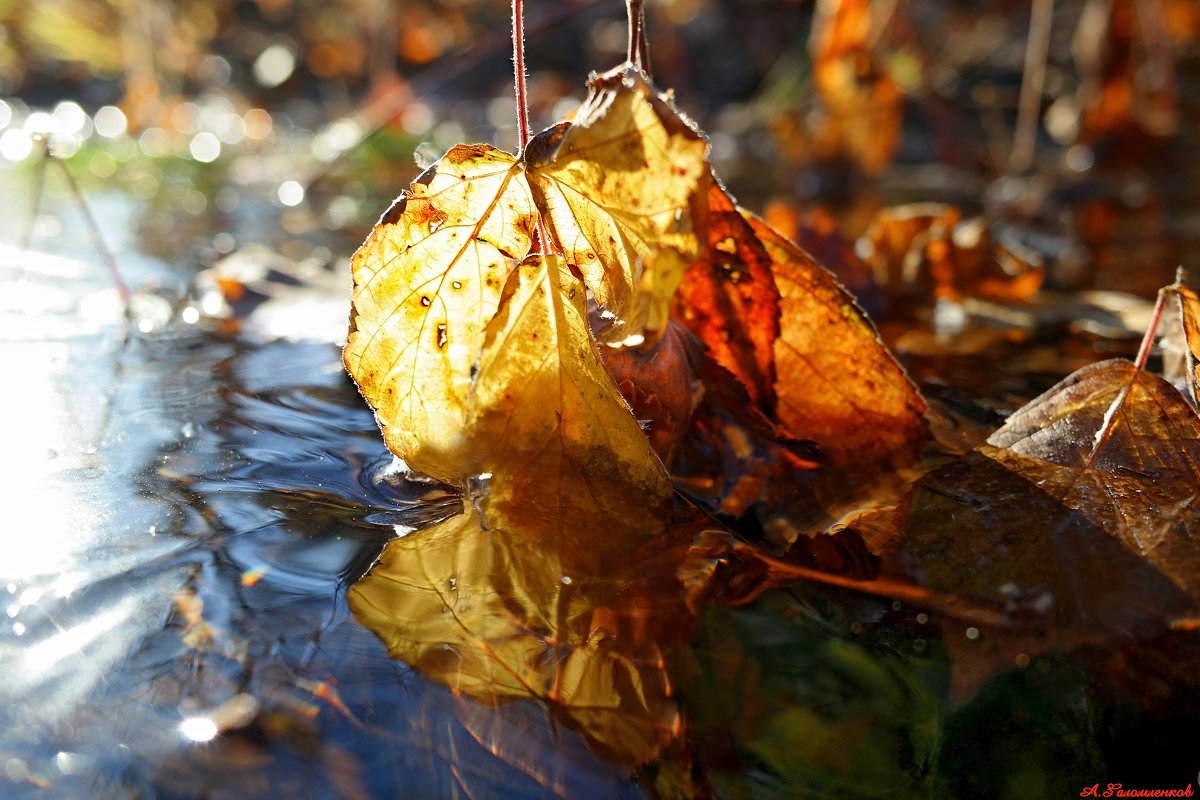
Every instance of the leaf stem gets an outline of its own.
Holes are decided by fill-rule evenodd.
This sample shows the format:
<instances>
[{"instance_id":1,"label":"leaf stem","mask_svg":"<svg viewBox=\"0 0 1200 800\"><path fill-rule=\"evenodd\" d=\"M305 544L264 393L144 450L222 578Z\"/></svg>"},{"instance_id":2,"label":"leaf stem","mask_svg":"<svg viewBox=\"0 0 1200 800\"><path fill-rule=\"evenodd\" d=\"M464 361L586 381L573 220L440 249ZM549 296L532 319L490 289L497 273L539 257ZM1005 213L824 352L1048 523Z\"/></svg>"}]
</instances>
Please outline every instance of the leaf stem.
<instances>
[{"instance_id":1,"label":"leaf stem","mask_svg":"<svg viewBox=\"0 0 1200 800\"><path fill-rule=\"evenodd\" d=\"M1160 289L1149 325L1144 336L1134 363L1135 369L1130 381L1121 389L1106 412L1101 426L1095 435L1093 446L1084 467L1085 470L1093 467L1102 449L1110 439L1115 429L1118 415L1145 367L1161 318L1170 287L1166 289Z\"/></svg>"},{"instance_id":2,"label":"leaf stem","mask_svg":"<svg viewBox=\"0 0 1200 800\"><path fill-rule=\"evenodd\" d=\"M512 28L514 75L519 152L523 153L531 138L529 118L524 51L523 0L513 0L513 17Z\"/></svg>"},{"instance_id":3,"label":"leaf stem","mask_svg":"<svg viewBox=\"0 0 1200 800\"><path fill-rule=\"evenodd\" d=\"M1168 291L1164 289L1159 291L1150 322L1139 348L1135 361L1136 368L1140 371L1144 369L1151 348L1154 342L1156 333L1159 326L1162 314L1164 309Z\"/></svg>"},{"instance_id":4,"label":"leaf stem","mask_svg":"<svg viewBox=\"0 0 1200 800\"><path fill-rule=\"evenodd\" d=\"M651 77L651 71L648 46L645 31L644 0L627 0L628 21L629 29L627 52L627 61L644 73L647 77Z\"/></svg>"}]
</instances>

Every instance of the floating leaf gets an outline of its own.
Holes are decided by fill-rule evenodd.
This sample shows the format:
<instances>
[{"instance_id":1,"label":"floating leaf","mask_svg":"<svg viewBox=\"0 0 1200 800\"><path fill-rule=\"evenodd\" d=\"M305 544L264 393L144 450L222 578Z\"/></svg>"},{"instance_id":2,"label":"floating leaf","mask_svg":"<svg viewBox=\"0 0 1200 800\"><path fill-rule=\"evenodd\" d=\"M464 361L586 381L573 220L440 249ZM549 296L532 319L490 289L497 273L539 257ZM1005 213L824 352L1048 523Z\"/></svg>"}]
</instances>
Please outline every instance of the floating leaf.
<instances>
[{"instance_id":1,"label":"floating leaf","mask_svg":"<svg viewBox=\"0 0 1200 800\"><path fill-rule=\"evenodd\" d=\"M1013 415L1005 426L967 458L930 474L918 485L909 506L901 563L928 588L1046 614L1058 625L1120 631L1161 625L1200 603L1200 515L1196 501L1200 492L1200 421L1186 401L1171 385L1123 360L1109 360L1082 369Z\"/></svg>"}]
</instances>

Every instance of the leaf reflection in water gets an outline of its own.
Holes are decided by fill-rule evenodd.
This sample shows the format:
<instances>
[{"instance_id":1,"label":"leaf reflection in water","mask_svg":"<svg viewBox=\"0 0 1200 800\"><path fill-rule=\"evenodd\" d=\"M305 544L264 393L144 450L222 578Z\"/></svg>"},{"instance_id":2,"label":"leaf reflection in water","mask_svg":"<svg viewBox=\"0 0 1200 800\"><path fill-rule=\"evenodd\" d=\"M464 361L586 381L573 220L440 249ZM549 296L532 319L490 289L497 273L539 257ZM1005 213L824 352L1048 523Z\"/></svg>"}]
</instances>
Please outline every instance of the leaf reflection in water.
<instances>
[{"instance_id":1,"label":"leaf reflection in water","mask_svg":"<svg viewBox=\"0 0 1200 800\"><path fill-rule=\"evenodd\" d=\"M692 619L675 573L675 551L662 552L632 581L580 574L564 575L560 558L500 529L484 531L473 511L390 543L376 565L348 594L352 614L385 642L389 652L432 679L482 704L500 707L522 700L542 702L553 720L583 733L592 748L620 764L635 766L654 759L678 732L679 718L661 651L689 635ZM523 758L520 738L493 740L501 758Z\"/></svg>"}]
</instances>

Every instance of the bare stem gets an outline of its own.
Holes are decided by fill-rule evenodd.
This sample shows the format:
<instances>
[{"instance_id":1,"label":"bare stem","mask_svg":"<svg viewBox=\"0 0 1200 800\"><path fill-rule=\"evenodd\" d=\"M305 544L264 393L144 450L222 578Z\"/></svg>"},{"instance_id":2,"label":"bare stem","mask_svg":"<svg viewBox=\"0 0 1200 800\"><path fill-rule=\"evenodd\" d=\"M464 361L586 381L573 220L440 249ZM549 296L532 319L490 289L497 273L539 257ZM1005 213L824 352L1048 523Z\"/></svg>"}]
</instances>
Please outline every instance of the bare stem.
<instances>
[{"instance_id":1,"label":"bare stem","mask_svg":"<svg viewBox=\"0 0 1200 800\"><path fill-rule=\"evenodd\" d=\"M530 141L531 135L529 118L524 51L523 0L513 0L513 20L512 27L514 74L519 151L523 152Z\"/></svg>"},{"instance_id":2,"label":"bare stem","mask_svg":"<svg viewBox=\"0 0 1200 800\"><path fill-rule=\"evenodd\" d=\"M39 143L41 152L40 158L35 168L31 205L28 218L20 239L19 250L23 253L28 250L32 239L32 234L40 208L44 187L46 168L47 162L50 157L47 139L40 139Z\"/></svg>"},{"instance_id":3,"label":"bare stem","mask_svg":"<svg viewBox=\"0 0 1200 800\"><path fill-rule=\"evenodd\" d=\"M1135 361L1135 365L1139 371L1144 369L1147 360L1157 332L1167 296L1167 290L1160 290L1156 301L1151 320L1139 348Z\"/></svg>"},{"instance_id":4,"label":"bare stem","mask_svg":"<svg viewBox=\"0 0 1200 800\"><path fill-rule=\"evenodd\" d=\"M1025 171L1033 162L1052 24L1054 0L1032 0L1030 28L1027 42L1016 129L1009 165L1010 170L1017 173Z\"/></svg>"},{"instance_id":5,"label":"bare stem","mask_svg":"<svg viewBox=\"0 0 1200 800\"><path fill-rule=\"evenodd\" d=\"M1135 360L1135 370L1129 381L1120 391L1106 412L1101 427L1096 433L1093 446L1085 465L1085 469L1092 469L1102 449L1111 438L1115 429L1118 415L1144 369L1158 329L1168 294L1168 289L1161 289L1158 294L1150 323L1145 333Z\"/></svg>"},{"instance_id":6,"label":"bare stem","mask_svg":"<svg viewBox=\"0 0 1200 800\"><path fill-rule=\"evenodd\" d=\"M130 292L120 273L114 255L103 239L100 228L85 199L73 175L65 162L60 159L55 159L59 165L66 179L84 217L93 245L97 250L122 301L126 316L130 316Z\"/></svg>"},{"instance_id":7,"label":"bare stem","mask_svg":"<svg viewBox=\"0 0 1200 800\"><path fill-rule=\"evenodd\" d=\"M647 75L651 77L651 70L648 47L645 30L644 0L627 0L629 33L627 51L627 61Z\"/></svg>"}]
</instances>

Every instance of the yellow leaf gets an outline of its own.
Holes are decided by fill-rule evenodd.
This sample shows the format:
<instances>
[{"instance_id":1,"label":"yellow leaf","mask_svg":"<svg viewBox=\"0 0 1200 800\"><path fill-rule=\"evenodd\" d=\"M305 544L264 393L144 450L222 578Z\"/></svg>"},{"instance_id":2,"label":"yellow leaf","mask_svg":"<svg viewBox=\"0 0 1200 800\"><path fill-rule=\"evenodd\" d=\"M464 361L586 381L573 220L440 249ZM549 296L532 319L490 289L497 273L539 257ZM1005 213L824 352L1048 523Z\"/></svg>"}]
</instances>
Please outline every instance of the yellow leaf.
<instances>
[{"instance_id":1,"label":"yellow leaf","mask_svg":"<svg viewBox=\"0 0 1200 800\"><path fill-rule=\"evenodd\" d=\"M565 259L580 271L600 306L617 318L611 337L612 341L642 335L653 339L665 329L670 301L686 270L701 254L695 230L691 204L708 189L707 143L633 68L625 68L594 79L592 93L565 134L550 129L560 140L555 148L532 148L531 153L553 149L552 157L538 155L530 159L530 182L554 242L560 246Z\"/></svg>"},{"instance_id":2,"label":"yellow leaf","mask_svg":"<svg viewBox=\"0 0 1200 800\"><path fill-rule=\"evenodd\" d=\"M519 529L483 529L477 512L469 508L466 513L388 544L374 568L347 593L352 614L382 640L391 655L455 691L491 706L522 699L543 701L556 718L585 735L594 748L631 767L654 758L674 735L677 715L658 640L684 635L689 620L675 576L674 558L656 561L648 578L632 584L603 575L576 575L565 583L562 562L521 537ZM591 528L593 521L580 517L572 523L579 529Z\"/></svg>"},{"instance_id":3,"label":"yellow leaf","mask_svg":"<svg viewBox=\"0 0 1200 800\"><path fill-rule=\"evenodd\" d=\"M346 366L376 413L388 447L416 470L454 483L479 469L479 459L464 428L474 369L484 344L484 329L496 311L508 270L530 253L539 203L552 240L563 248L562 259L583 276L598 302L615 318L618 338L641 333L646 323L652 336L665 327L668 303L686 267L698 254L689 205L707 171L705 142L631 69L597 79L585 110L575 125L554 127L530 144L526 163L485 145L457 146L417 181L381 220L353 258L354 288L351 331L344 355ZM606 445L598 441L586 464L600 476L608 473L599 454ZM495 399L485 385L475 392L476 417ZM577 350L587 338L586 323L569 345ZM583 286L574 281L579 293L571 302L584 309ZM637 428L631 419L618 427Z\"/></svg>"},{"instance_id":4,"label":"yellow leaf","mask_svg":"<svg viewBox=\"0 0 1200 800\"><path fill-rule=\"evenodd\" d=\"M589 332L584 287L559 256L532 256L509 276L497 314L489 325L470 398L467 436L474 444L474 471L491 474L489 489L479 504L488 527L519 528L523 537L557 549L565 560L586 559L589 569L608 559L615 569L634 543L652 538L665 524L664 502L671 495L667 474L605 368ZM580 519L603 521L603 531L578 525ZM619 543L619 549L605 548L607 541Z\"/></svg>"},{"instance_id":5,"label":"yellow leaf","mask_svg":"<svg viewBox=\"0 0 1200 800\"><path fill-rule=\"evenodd\" d=\"M453 481L462 475L463 427L472 368L483 344L485 327L494 313L510 266L528 253L536 214L521 167L512 156L485 145L459 145L417 180L383 217L352 259L354 287L350 334L344 353L344 363L375 412L389 449L418 471Z\"/></svg>"}]
</instances>

